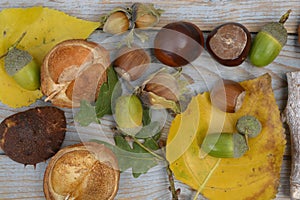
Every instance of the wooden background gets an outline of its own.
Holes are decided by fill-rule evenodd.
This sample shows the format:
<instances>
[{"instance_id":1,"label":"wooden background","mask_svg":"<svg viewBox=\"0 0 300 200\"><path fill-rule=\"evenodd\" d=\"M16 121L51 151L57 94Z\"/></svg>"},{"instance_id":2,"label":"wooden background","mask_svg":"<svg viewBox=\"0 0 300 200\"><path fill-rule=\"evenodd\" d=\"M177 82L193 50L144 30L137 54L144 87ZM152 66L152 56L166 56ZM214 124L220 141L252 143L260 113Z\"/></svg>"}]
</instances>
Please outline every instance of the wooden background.
<instances>
[{"instance_id":1,"label":"wooden background","mask_svg":"<svg viewBox=\"0 0 300 200\"><path fill-rule=\"evenodd\" d=\"M160 1L156 0L150 1L143 0L142 2L147 2L154 3L157 7L165 10L157 27L160 27L172 21L184 20L193 22L199 26L206 34L215 27L225 22L233 21L241 23L247 27L254 34L267 22L279 20L280 16L289 9L293 9L291 15L285 26L289 33L288 41L277 59L271 64L264 68L258 68L251 66L248 60L238 67L232 68L228 68L218 65L213 69L208 66L204 67L201 73L202 78L196 80L200 85L203 79L207 79L214 78L219 76L239 81L245 80L256 77L265 73L270 73L273 79L272 83L277 103L281 111L284 109L287 99L287 85L285 73L291 71L296 71L300 69L300 47L297 43L298 36L296 32L297 27L300 22L300 4L299 0L282 1L276 0L258 0L250 1L220 0L210 0L198 1L192 0L170 1ZM38 164L35 170L33 166L24 166L13 161L8 158L0 148L0 199L44 199L42 186L43 182L43 175L47 162ZM44 6L60 10L70 15L88 20L97 21L101 15L106 13L117 6L129 6L133 2L125 2L110 0L101 1L93 0L78 1L60 0L39 1L29 0L24 1L18 0L11 1L5 0L0 0L0 11L5 8L18 7ZM170 193L168 191L168 183L166 174L161 165L153 169L148 173L137 179L132 178L130 172L122 173L121 177L120 188L116 199L170 199ZM100 127L103 132L110 132L109 126L113 123L111 117L105 117L102 121L101 127L93 125L88 128L81 128L74 125L72 109L64 109L66 113L68 125L68 131L63 146L65 146L79 142L89 140L90 138L109 139L109 136L100 136L96 134ZM279 190L276 199L289 199L290 154L289 133L287 129L286 134L288 143L283 160ZM176 186L181 188L181 192L180 199L192 199L195 194L188 186L176 181ZM29 108L12 109L0 103L0 121L10 115ZM99 31L95 31L89 39L94 41L101 42L110 36ZM206 91L211 85L210 81L205 81L205 88L200 88L199 92ZM44 101L39 101L35 104L30 106L45 105ZM193 64L197 66L198 58Z\"/></svg>"}]
</instances>

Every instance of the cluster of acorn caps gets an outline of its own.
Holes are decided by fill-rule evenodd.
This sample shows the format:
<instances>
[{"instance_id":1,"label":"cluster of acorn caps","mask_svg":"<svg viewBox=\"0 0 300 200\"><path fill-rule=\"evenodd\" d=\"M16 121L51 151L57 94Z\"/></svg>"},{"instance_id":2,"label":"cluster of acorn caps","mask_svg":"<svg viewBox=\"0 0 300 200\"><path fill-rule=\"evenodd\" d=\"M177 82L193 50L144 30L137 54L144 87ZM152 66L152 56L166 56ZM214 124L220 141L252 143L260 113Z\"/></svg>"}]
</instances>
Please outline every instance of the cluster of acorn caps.
<instances>
[{"instance_id":1,"label":"cluster of acorn caps","mask_svg":"<svg viewBox=\"0 0 300 200\"><path fill-rule=\"evenodd\" d=\"M46 160L54 155L48 165L44 177L44 191L47 199L75 198L102 199L113 199L118 189L119 172L116 159L112 152L101 145L94 143L78 144L59 150L64 139L66 128L66 121L63 111L53 107L39 107L7 117L0 125L0 146L10 158L20 163L33 165ZM97 98L101 85L108 80L106 71L111 64L109 52L99 44L81 39L74 39L61 42L50 50L44 59L41 69L39 70L33 58L13 46L8 52L5 62L8 73L25 89L34 90L40 87L43 93L52 104L59 107L79 107L82 99L93 101ZM290 10L276 23L267 24L258 34L252 44L250 32L242 25L238 23L227 23L218 27L209 34L206 43L207 50L217 61L226 66L236 66L241 64L249 54L251 63L256 66L266 66L274 60L286 42L287 33L283 23L287 20ZM194 61L202 53L204 45L204 38L200 29L192 23L180 21L168 24L159 31L154 40L154 55L162 63L171 67L182 67ZM261 130L261 125L255 117L246 116L239 119L236 125L239 134L230 134L224 133L208 135L202 145L203 150L210 155L220 157L240 157L248 148L248 137L255 137ZM103 30L114 34L128 30L133 26L137 28L151 27L157 23L161 12L150 6L146 7L142 4L134 4L130 10L117 9L103 18ZM162 71L153 75L143 84L142 89L149 103L153 105L157 103L163 106L178 102L179 91L175 76ZM149 54L138 46L120 48L119 54L113 64L116 71L121 77L128 81L137 80L147 69L151 60ZM121 96L117 101L116 112L116 123L125 131L134 128L140 128L142 121L142 106L140 100L135 96ZM215 87L211 93L212 104L225 112L235 112L241 104L244 94L244 90L238 83L228 80L222 80L222 87ZM26 60L22 60L11 67L11 62L15 55L9 54L26 54ZM152 14L140 15L144 9L150 9ZM133 106L134 114L123 111ZM121 17L125 26L117 26ZM218 136L218 142L212 145L208 140L215 141ZM23 82L24 76L29 77L28 81ZM86 168L91 172L85 177ZM224 149L224 140L227 145ZM114 30L118 27L122 30Z\"/></svg>"}]
</instances>

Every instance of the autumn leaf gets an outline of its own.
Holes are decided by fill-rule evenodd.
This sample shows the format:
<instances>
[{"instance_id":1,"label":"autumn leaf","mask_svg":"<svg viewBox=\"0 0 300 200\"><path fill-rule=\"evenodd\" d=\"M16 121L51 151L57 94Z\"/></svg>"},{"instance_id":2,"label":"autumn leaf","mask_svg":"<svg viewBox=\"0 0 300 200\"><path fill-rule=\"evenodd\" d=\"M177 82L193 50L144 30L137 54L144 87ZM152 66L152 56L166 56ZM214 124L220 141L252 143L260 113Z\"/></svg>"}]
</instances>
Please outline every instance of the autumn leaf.
<instances>
[{"instance_id":1,"label":"autumn leaf","mask_svg":"<svg viewBox=\"0 0 300 200\"><path fill-rule=\"evenodd\" d=\"M211 200L217 199L229 200L240 199L262 199L262 200L275 198L277 192L280 176L280 170L286 142L284 134L284 130L280 118L280 113L275 100L271 85L271 77L267 74L252 80L242 82L241 85L246 89L246 95L241 109L234 113L224 113L213 107L210 102L210 98L208 92L199 95L193 98L186 111L176 116L171 125L168 137L166 152L167 159L170 163L170 167L177 179L185 183L194 189L199 191L208 174L210 175L201 192L205 197ZM216 131L223 132L234 132L237 119L245 115L251 115L256 117L262 124L262 131L257 137L249 139L249 144L250 150L245 153L241 158L224 158L218 163L219 159L208 155L203 155L200 146L207 133L211 133ZM215 166L213 173L209 174Z\"/></svg>"},{"instance_id":2,"label":"autumn leaf","mask_svg":"<svg viewBox=\"0 0 300 200\"><path fill-rule=\"evenodd\" d=\"M48 8L42 7L33 7L29 8L15 8L3 9L0 13L0 55L5 54L10 46L14 44L19 39L22 34L26 32L26 35L17 47L27 51L41 64L44 57L49 50L55 45L63 40L75 38L86 38L99 26L99 22L92 22L79 19L68 15L62 12ZM29 105L35 102L39 98L43 96L40 90L33 91L29 91L22 88L7 74L4 68L4 62L2 58L0 61L0 101L9 106L15 108Z\"/></svg>"}]
</instances>

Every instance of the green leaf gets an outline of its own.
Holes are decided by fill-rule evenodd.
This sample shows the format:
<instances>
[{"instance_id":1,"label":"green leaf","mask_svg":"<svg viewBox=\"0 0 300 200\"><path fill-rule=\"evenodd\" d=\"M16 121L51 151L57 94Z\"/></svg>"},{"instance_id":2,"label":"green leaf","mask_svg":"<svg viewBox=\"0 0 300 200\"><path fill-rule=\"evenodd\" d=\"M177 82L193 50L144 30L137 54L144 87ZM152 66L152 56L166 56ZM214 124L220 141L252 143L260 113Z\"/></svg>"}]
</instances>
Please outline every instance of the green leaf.
<instances>
[{"instance_id":1,"label":"green leaf","mask_svg":"<svg viewBox=\"0 0 300 200\"><path fill-rule=\"evenodd\" d=\"M109 148L114 152L118 160L120 171L123 172L131 168L132 170L133 177L137 178L142 174L147 173L147 171L158 164L158 159L144 149L138 144L136 142L132 142L132 147L129 143L124 137L120 135L116 135L114 138L115 142L115 145L110 144L102 141L94 140L93 141L106 145ZM155 139L151 137L144 140L146 141L142 144L150 150L154 151L159 149L159 147Z\"/></svg>"},{"instance_id":2,"label":"green leaf","mask_svg":"<svg viewBox=\"0 0 300 200\"><path fill-rule=\"evenodd\" d=\"M112 114L112 101L113 93L115 92L119 95L120 91L114 91L116 85L118 82L118 77L112 66L110 66L107 70L107 82L103 84L102 84L97 100L95 104L96 109L95 107L96 113L98 118L100 118L107 114ZM120 87L116 87L118 89L120 89Z\"/></svg>"},{"instance_id":3,"label":"green leaf","mask_svg":"<svg viewBox=\"0 0 300 200\"><path fill-rule=\"evenodd\" d=\"M158 133L160 132L161 126L160 128L160 123L156 121L154 121L147 125L142 127L142 129L134 136L137 138L143 139L146 138L152 137Z\"/></svg>"},{"instance_id":4,"label":"green leaf","mask_svg":"<svg viewBox=\"0 0 300 200\"><path fill-rule=\"evenodd\" d=\"M107 82L103 83L101 87L100 86L100 91L94 106L89 103L90 102L85 101L81 101L80 106L80 111L76 114L74 119L82 126L88 126L90 123L95 122L101 122L97 119L102 117L107 114L112 114L112 105L113 107L112 101L114 98L115 100L114 95L118 95L121 93L121 89L122 88L117 85L118 81L118 79L117 75L112 66L110 66L107 70Z\"/></svg>"},{"instance_id":5,"label":"green leaf","mask_svg":"<svg viewBox=\"0 0 300 200\"><path fill-rule=\"evenodd\" d=\"M79 112L75 114L74 120L78 122L81 126L87 126L91 123L94 122L98 122L97 115L96 117L95 107L90 104L90 102L84 100L80 102L80 108Z\"/></svg>"},{"instance_id":6,"label":"green leaf","mask_svg":"<svg viewBox=\"0 0 300 200\"><path fill-rule=\"evenodd\" d=\"M149 110L149 108L144 108L143 111L143 124L144 126L150 124L151 120Z\"/></svg>"}]
</instances>

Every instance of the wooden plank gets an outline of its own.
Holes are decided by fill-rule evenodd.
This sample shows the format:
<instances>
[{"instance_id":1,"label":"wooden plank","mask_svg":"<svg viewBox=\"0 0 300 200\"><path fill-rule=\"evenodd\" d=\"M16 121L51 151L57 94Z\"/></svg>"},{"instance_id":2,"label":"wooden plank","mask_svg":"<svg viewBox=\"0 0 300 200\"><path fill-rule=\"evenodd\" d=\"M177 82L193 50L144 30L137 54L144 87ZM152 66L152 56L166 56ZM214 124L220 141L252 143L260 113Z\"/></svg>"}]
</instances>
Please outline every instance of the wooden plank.
<instances>
[{"instance_id":1,"label":"wooden plank","mask_svg":"<svg viewBox=\"0 0 300 200\"><path fill-rule=\"evenodd\" d=\"M43 190L43 176L47 163L38 163L35 170L33 166L27 166L25 167L21 164L14 162L4 155L0 155L0 199L44 199ZM120 187L116 199L121 200L133 199L137 200L152 199L170 199L170 193L168 190L168 181L164 166L157 166L146 174L142 175L138 178L133 178L130 171L125 172L121 174L120 183ZM283 160L283 168L281 174L282 178L280 182L280 185L276 199L285 200L289 199L288 194L289 182L287 181L289 177L289 160ZM190 200L196 193L187 186L177 181L175 183L177 187L181 189L180 199Z\"/></svg>"},{"instance_id":2,"label":"wooden plank","mask_svg":"<svg viewBox=\"0 0 300 200\"><path fill-rule=\"evenodd\" d=\"M300 4L298 0L283 1L281 0L253 0L249 1L227 0L221 1L217 0L211 1L181 0L179 1L143 0L139 2L155 3L156 7L166 10L165 11L158 26L159 27L174 21L185 20L196 23L201 29L206 31L211 30L215 27L225 22L234 21L242 23L252 32L256 32L267 22L274 21L278 21L281 15L289 9L293 10L290 18L286 24L286 27L289 33L295 33L300 20ZM50 0L39 2L32 0L25 1L21 0L16 0L12 1L0 1L0 9L14 7L19 7L42 6L58 9L69 14L80 18L94 21L98 21L100 16L107 13L114 8L118 6L122 6L129 7L132 3L128 2L109 0L104 0L100 1L96 0L74 1L62 0Z\"/></svg>"},{"instance_id":3,"label":"wooden plank","mask_svg":"<svg viewBox=\"0 0 300 200\"><path fill-rule=\"evenodd\" d=\"M201 76L197 76L196 84L206 85L199 88L198 92L202 92L207 90L213 85L213 80L219 77L229 78L235 80L240 81L256 77L265 73L270 73L273 79L272 84L275 94L276 100L281 110L285 107L287 96L286 79L284 74L289 71L294 71L299 70L300 52L299 47L296 43L297 36L290 35L286 46L283 49L279 57L269 66L265 68L257 68L250 65L248 60L240 66L235 68L230 68L217 65L212 67L206 63L212 62L208 55L204 55L195 61L189 73L201 72ZM35 171L31 165L24 169L23 165L13 162L0 150L0 181L0 198L28 199L43 199L42 182L44 170L47 163L39 163ZM118 199L153 199L161 197L165 199L169 199L169 194L167 188L168 184L163 169L158 170L154 169L154 172L144 175L139 179L133 179L129 172L122 175L120 186L120 190L118 194ZM87 141L92 138L107 141L112 140L112 134L110 134L110 128L114 123L111 117L103 117L101 125L92 125L87 128L83 128L75 125L73 119L73 113L71 109L64 109L67 118L68 130L63 146L67 146L82 141ZM289 191L290 159L289 136L287 131L287 139L288 143L282 167L281 176L281 184L278 194L278 199L288 199ZM112 41L109 35L101 33L101 31L96 31L89 39L107 45ZM1 104L0 105L0 121L11 114L28 109L26 108L13 109ZM190 199L195 194L186 185L178 183L183 190L182 195L183 199ZM32 107L43 105L50 105L40 100L36 104L29 106ZM151 183L151 188L149 189L149 183ZM6 183L9 179L9 184Z\"/></svg>"},{"instance_id":4,"label":"wooden plank","mask_svg":"<svg viewBox=\"0 0 300 200\"><path fill-rule=\"evenodd\" d=\"M282 3L282 1L277 0L239 1L235 0L215 1L196 1L192 0L170 1L148 1L144 0L141 2L150 2L155 4L157 8L161 8L166 11L163 15L160 22L156 27L160 27L170 22L180 20L186 20L196 23L202 30L209 31L219 24L229 21L236 21L242 23L252 32L257 32L261 26L270 21L277 21L281 15L290 8L294 9L286 25L287 28L290 33L295 33L297 25L300 20L300 7L299 0L294 0ZM203 54L200 58L193 62L193 68L187 72L202 74L196 79L195 87L199 93L208 90L212 85L214 80L219 77L228 78L238 81L241 81L256 77L265 73L271 74L272 78L272 85L277 103L281 111L285 108L287 97L287 84L285 74L287 72L300 70L300 50L296 35L289 35L287 45L284 47L279 56L272 64L264 68L257 68L252 66L248 60L238 67L232 68L221 66L211 61L207 54ZM0 199L44 199L42 185L43 175L47 162L38 164L35 171L31 165L26 167L11 160L10 160L0 148ZM126 2L109 0L101 1L95 0L77 1L59 0L61 1L51 0L40 2L30 0L26 1L18 0L13 1L0 1L0 10L5 8L16 7L45 6L63 11L70 15L89 20L97 21L101 14L105 14L117 6L128 6L132 3ZM137 179L133 179L129 171L121 175L120 189L118 193L117 199L170 199L167 177L162 166L158 166L145 175ZM87 141L92 138L107 141L111 140L110 128L114 123L111 117L105 117L101 126L96 125L92 125L87 128L80 128L74 124L72 110L65 109L68 125L68 131L63 146L67 146L82 141ZM279 191L276 200L285 200L289 199L290 153L289 133L286 131L288 142L282 166ZM0 103L0 121L10 115L29 108L12 109ZM188 186L176 181L176 185L182 189L180 199L192 199L195 194ZM100 31L96 31L89 39L100 43L104 43L110 41L110 35L104 34ZM41 101L29 107L34 107L40 105L48 105ZM103 134L99 135L99 129Z\"/></svg>"}]
</instances>

